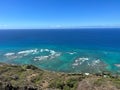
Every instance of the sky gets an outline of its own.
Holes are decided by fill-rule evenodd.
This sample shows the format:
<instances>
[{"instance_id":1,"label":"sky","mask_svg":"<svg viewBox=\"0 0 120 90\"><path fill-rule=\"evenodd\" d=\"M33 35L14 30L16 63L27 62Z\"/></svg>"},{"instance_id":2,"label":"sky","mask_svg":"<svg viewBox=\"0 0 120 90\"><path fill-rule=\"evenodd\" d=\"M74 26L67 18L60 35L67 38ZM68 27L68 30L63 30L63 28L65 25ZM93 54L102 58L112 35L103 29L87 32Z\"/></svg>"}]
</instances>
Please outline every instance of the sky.
<instances>
[{"instance_id":1,"label":"sky","mask_svg":"<svg viewBox=\"0 0 120 90\"><path fill-rule=\"evenodd\" d=\"M0 0L0 29L7 28L7 29L16 28L58 28L69 28L88 27L119 27L120 25L120 0Z\"/></svg>"}]
</instances>

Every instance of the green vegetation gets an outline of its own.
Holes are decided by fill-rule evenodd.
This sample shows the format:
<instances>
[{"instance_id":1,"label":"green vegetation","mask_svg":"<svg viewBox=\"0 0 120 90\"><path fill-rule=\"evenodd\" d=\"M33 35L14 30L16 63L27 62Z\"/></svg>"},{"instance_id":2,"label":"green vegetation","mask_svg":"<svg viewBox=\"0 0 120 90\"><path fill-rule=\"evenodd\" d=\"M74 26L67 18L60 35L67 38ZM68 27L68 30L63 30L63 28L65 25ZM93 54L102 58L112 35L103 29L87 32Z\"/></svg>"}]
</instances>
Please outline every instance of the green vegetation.
<instances>
[{"instance_id":1,"label":"green vegetation","mask_svg":"<svg viewBox=\"0 0 120 90\"><path fill-rule=\"evenodd\" d=\"M20 88L28 88L26 87L35 88L32 90L39 90L50 89L67 90L86 90L86 89L87 88L91 88L87 90L95 90L92 88L98 88L98 90L102 90L103 87L109 88L104 90L110 90L108 89L114 90L119 90L120 88L120 77L115 75L113 75L109 72L105 72L101 74L94 74L96 75L91 74L87 76L88 75L82 74L75 74L58 73L47 71L42 70L32 65L24 65L20 66L14 65L2 64L1 62L0 67L0 88L3 87L7 86L5 85L12 86L18 89L15 90L21 90ZM111 88L112 85L112 89ZM2 90L1 88L0 90ZM19 86L19 89L18 88ZM80 89L81 88L83 89Z\"/></svg>"}]
</instances>

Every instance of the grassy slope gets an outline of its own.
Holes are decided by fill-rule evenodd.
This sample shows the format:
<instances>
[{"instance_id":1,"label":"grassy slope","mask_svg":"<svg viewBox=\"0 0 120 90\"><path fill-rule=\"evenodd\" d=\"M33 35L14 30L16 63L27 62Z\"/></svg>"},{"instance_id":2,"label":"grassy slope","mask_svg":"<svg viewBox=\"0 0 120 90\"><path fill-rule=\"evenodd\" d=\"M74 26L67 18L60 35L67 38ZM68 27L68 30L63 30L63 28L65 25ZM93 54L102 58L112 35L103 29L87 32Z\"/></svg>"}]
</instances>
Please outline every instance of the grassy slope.
<instances>
[{"instance_id":1,"label":"grassy slope","mask_svg":"<svg viewBox=\"0 0 120 90\"><path fill-rule=\"evenodd\" d=\"M114 78L109 75L106 76L108 77L103 77L103 75L99 76L93 75L86 76L83 74L72 74L58 73L52 72L41 70L31 65L26 65L20 66L4 64L0 64L0 81L4 86L6 83L10 83L14 86L18 86L20 87L29 86L36 87L43 90L46 89L50 88L55 89L62 90L60 89L67 90L100 90L120 90L120 78L118 77Z\"/></svg>"}]
</instances>

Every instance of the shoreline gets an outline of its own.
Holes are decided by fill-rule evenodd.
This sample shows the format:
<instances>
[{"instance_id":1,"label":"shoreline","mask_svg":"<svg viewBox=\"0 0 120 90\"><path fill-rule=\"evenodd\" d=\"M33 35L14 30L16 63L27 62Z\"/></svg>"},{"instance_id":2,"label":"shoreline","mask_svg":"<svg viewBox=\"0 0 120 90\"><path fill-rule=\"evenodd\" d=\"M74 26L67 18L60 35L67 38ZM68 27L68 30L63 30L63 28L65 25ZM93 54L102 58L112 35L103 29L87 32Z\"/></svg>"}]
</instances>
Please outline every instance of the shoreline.
<instances>
[{"instance_id":1,"label":"shoreline","mask_svg":"<svg viewBox=\"0 0 120 90\"><path fill-rule=\"evenodd\" d=\"M74 74L79 75L85 74L83 75L87 74L86 73L90 75L100 74L101 75L105 73L103 72L108 73L112 75L116 75L114 74L119 75L120 75L119 73L110 71L109 70L105 70L98 73L99 72L95 73L83 72L77 72L79 73L75 72L65 72L55 71L43 69L31 64L25 64L19 65L21 64L16 64L4 63L0 62L0 67L1 65L5 65L18 66L29 66L29 65L37 68L38 69L39 69L46 72L55 73L65 74L72 75L76 75Z\"/></svg>"},{"instance_id":2,"label":"shoreline","mask_svg":"<svg viewBox=\"0 0 120 90\"><path fill-rule=\"evenodd\" d=\"M102 72L102 74L98 73L94 74L86 73L63 73L59 72L59 73L51 71L43 70L36 67L32 65L20 65L10 64L0 63L0 82L2 85L0 87L4 88L8 86L11 86L16 88L18 87L23 89L14 89L17 90L26 90L25 87L29 88L33 88L32 90L65 90L87 90L85 89L79 89L80 87L78 86L83 85L84 88L87 84L84 85L83 81L84 83L87 79L87 82L91 83L91 81L94 81L95 86L98 87L97 85L100 83L102 85L104 85L104 82L107 83L109 81L110 83L112 79L113 80L112 82L118 85L119 84L120 84L119 82L115 82L113 81L118 81L120 80L120 76L118 75L114 75L109 72ZM120 90L118 89L111 89L114 90ZM99 79L103 81L99 82ZM90 86L93 87L93 85ZM113 85L115 84L110 84ZM107 80L105 81L103 80ZM107 85L106 87L108 87ZM3 88L2 90L4 90ZM29 90L28 88L27 90ZM91 80L92 79L94 80ZM68 88L70 89L67 89Z\"/></svg>"}]
</instances>

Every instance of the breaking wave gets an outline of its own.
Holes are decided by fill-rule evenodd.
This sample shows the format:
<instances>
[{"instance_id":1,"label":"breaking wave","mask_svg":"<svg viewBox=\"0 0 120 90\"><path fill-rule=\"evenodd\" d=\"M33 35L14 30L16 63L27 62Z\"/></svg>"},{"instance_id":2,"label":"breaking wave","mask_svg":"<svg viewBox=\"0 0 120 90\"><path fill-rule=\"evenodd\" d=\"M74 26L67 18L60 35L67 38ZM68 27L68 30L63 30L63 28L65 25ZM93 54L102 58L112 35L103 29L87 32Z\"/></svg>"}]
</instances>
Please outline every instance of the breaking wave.
<instances>
[{"instance_id":1,"label":"breaking wave","mask_svg":"<svg viewBox=\"0 0 120 90\"><path fill-rule=\"evenodd\" d=\"M53 50L45 49L41 49L40 52L49 52L49 55L48 56L44 55L46 56L38 56L34 58L34 62L35 61L48 60L50 60L60 56L62 54Z\"/></svg>"},{"instance_id":2,"label":"breaking wave","mask_svg":"<svg viewBox=\"0 0 120 90\"><path fill-rule=\"evenodd\" d=\"M58 51L53 49L41 48L40 49L36 48L35 49L31 49L21 50L13 52L4 53L4 55L2 56L6 57L4 58L14 63L27 64L31 64L38 65L39 68L42 64L43 66L44 67L48 69L50 68L51 70L68 71L72 72L72 71L74 72L79 71L77 72L82 71L87 71L87 70L91 72L95 70L100 71L104 68L105 70L106 66L106 65L101 58L95 58L93 57L95 54L92 56L92 54L87 53L88 55L88 56L83 54L87 52L85 50L85 52L79 51L81 52L73 51ZM119 67L120 65L115 64L115 66ZM56 67L56 69L52 69L55 67ZM49 68L45 67L48 66L49 66Z\"/></svg>"},{"instance_id":3,"label":"breaking wave","mask_svg":"<svg viewBox=\"0 0 120 90\"><path fill-rule=\"evenodd\" d=\"M48 60L53 59L60 56L62 54L60 52L56 52L56 51L49 49L51 50L47 49L39 49L41 50L37 49L31 49L29 50L25 50L17 52L18 53L11 52L4 54L4 56L10 59L21 58L25 57L26 56L38 54L41 56L32 56L34 57L34 61L38 61L37 60L39 61L44 60ZM48 55L44 55L44 56L40 54L45 53L43 52L48 52Z\"/></svg>"}]
</instances>

